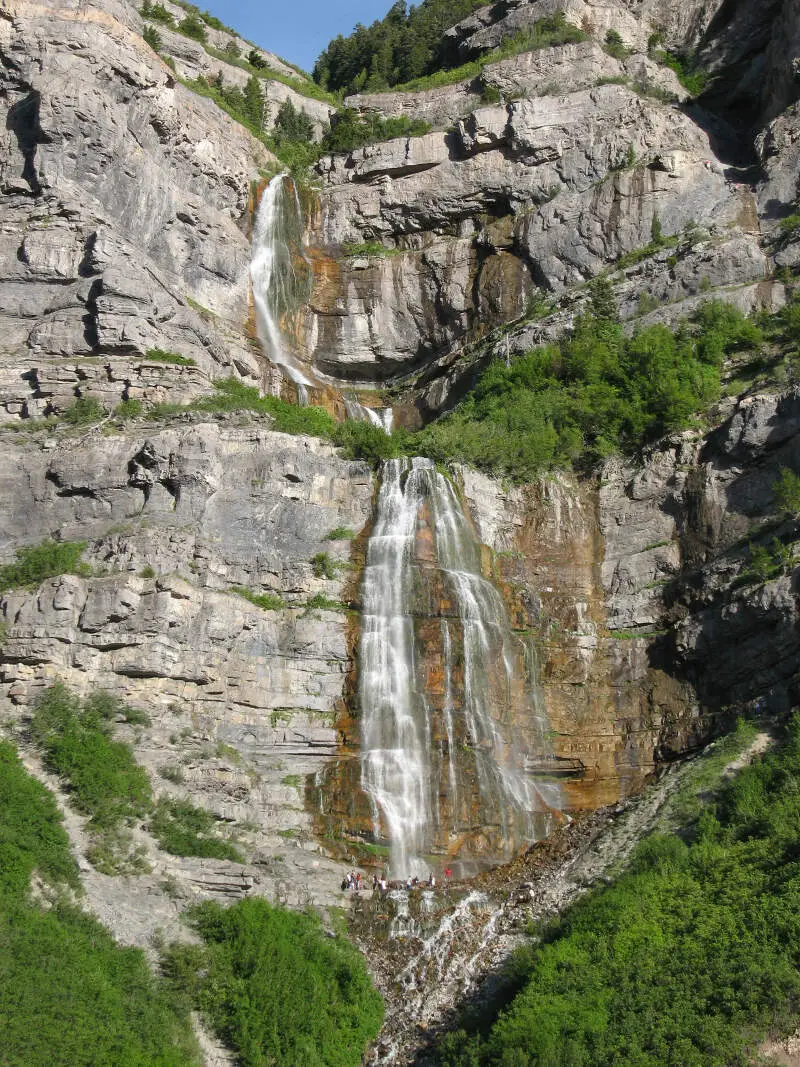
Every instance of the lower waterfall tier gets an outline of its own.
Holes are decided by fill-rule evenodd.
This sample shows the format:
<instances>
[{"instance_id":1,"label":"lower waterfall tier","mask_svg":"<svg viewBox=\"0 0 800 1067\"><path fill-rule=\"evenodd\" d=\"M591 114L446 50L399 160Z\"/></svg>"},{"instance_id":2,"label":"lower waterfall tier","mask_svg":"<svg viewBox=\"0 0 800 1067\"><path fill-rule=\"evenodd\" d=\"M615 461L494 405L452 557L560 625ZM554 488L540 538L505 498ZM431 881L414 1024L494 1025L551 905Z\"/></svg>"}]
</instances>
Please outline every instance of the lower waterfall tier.
<instances>
[{"instance_id":1,"label":"lower waterfall tier","mask_svg":"<svg viewBox=\"0 0 800 1067\"><path fill-rule=\"evenodd\" d=\"M519 848L543 835L562 802L557 780L534 771L550 758L549 728L538 693L534 655L523 639L512 633L506 607L497 589L481 572L481 549L451 483L426 459L388 461L384 468L375 523L368 545L363 583L357 695L353 718L358 721L359 744L318 782L319 802L328 835L366 838L379 857L388 852L393 876L427 875L433 856L455 857L470 867L506 860ZM355 740L355 720L349 734Z\"/></svg>"}]
</instances>

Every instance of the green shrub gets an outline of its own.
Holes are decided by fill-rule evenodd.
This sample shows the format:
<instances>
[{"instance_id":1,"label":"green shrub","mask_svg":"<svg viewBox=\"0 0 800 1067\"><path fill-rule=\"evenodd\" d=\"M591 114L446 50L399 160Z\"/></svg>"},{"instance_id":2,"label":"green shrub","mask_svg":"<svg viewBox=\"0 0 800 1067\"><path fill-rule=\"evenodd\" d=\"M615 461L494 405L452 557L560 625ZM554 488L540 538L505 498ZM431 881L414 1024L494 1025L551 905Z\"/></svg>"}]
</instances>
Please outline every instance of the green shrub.
<instances>
[{"instance_id":1,"label":"green shrub","mask_svg":"<svg viewBox=\"0 0 800 1067\"><path fill-rule=\"evenodd\" d=\"M244 863L245 859L239 849L230 842L213 835L218 821L214 815L185 801L161 798L158 802L149 824L150 831L157 840L162 849L174 855L212 858Z\"/></svg>"},{"instance_id":2,"label":"green shrub","mask_svg":"<svg viewBox=\"0 0 800 1067\"><path fill-rule=\"evenodd\" d=\"M327 937L317 916L280 910L261 899L246 899L226 909L210 901L190 910L190 922L205 944L200 946L174 945L167 956L164 970L178 993L188 995L211 1023L218 1036L233 1049L243 1067L326 1065L333 1067L358 1067L368 1042L375 1036L382 1020L382 1004L357 950L346 939Z\"/></svg>"},{"instance_id":3,"label":"green shrub","mask_svg":"<svg viewBox=\"0 0 800 1067\"><path fill-rule=\"evenodd\" d=\"M668 51L660 50L655 53L655 57L659 63L672 69L676 74L682 86L694 97L700 96L708 86L709 78L708 72L698 68L696 56L682 57Z\"/></svg>"},{"instance_id":4,"label":"green shrub","mask_svg":"<svg viewBox=\"0 0 800 1067\"><path fill-rule=\"evenodd\" d=\"M800 820L800 724L795 717L782 745L724 784L715 799L696 806L697 821L679 837L664 833L647 838L634 853L629 870L610 886L592 891L543 933L542 943L519 960L522 989L485 1038L463 1033L443 1050L443 1064L641 1064L688 1065L749 1063L762 1036L794 1029L800 984L797 932L800 922L800 896L797 891Z\"/></svg>"},{"instance_id":5,"label":"green shrub","mask_svg":"<svg viewBox=\"0 0 800 1067\"><path fill-rule=\"evenodd\" d=\"M627 57L628 51L624 44L622 37L616 30L609 29L604 37L605 51L613 57L621 60Z\"/></svg>"},{"instance_id":6,"label":"green shrub","mask_svg":"<svg viewBox=\"0 0 800 1067\"><path fill-rule=\"evenodd\" d=\"M203 43L207 40L207 33L203 22L200 17L192 12L188 12L182 21L178 24L177 29L179 32L186 36Z\"/></svg>"},{"instance_id":7,"label":"green shrub","mask_svg":"<svg viewBox=\"0 0 800 1067\"><path fill-rule=\"evenodd\" d=\"M171 28L174 28L174 19L171 13L160 3L151 3L150 0L144 0L140 12L142 18L161 23Z\"/></svg>"},{"instance_id":8,"label":"green shrub","mask_svg":"<svg viewBox=\"0 0 800 1067\"><path fill-rule=\"evenodd\" d=\"M135 398L132 398L121 401L116 407L113 413L115 417L125 420L139 417L143 414L144 408L141 401Z\"/></svg>"},{"instance_id":9,"label":"green shrub","mask_svg":"<svg viewBox=\"0 0 800 1067\"><path fill-rule=\"evenodd\" d=\"M149 361L171 364L181 366L196 366L195 360L169 351L154 348L148 350L145 354L144 358Z\"/></svg>"},{"instance_id":10,"label":"green shrub","mask_svg":"<svg viewBox=\"0 0 800 1067\"><path fill-rule=\"evenodd\" d=\"M356 536L355 531L349 528L340 526L333 529L326 534L324 540L333 541L351 539Z\"/></svg>"},{"instance_id":11,"label":"green shrub","mask_svg":"<svg viewBox=\"0 0 800 1067\"><path fill-rule=\"evenodd\" d=\"M98 421L104 417L106 413L99 401L95 397L79 397L75 402L62 413L61 417L63 421L70 425L76 426L90 424Z\"/></svg>"},{"instance_id":12,"label":"green shrub","mask_svg":"<svg viewBox=\"0 0 800 1067\"><path fill-rule=\"evenodd\" d=\"M310 560L312 567L313 573L316 578L324 578L328 580L336 579L338 563L326 552L319 552Z\"/></svg>"},{"instance_id":13,"label":"green shrub","mask_svg":"<svg viewBox=\"0 0 800 1067\"><path fill-rule=\"evenodd\" d=\"M342 448L345 457L355 459L363 459L371 463L377 463L387 459L396 457L400 452L400 438L396 435L390 435L380 427L366 421L346 420L335 427L332 439L336 445Z\"/></svg>"},{"instance_id":14,"label":"green shrub","mask_svg":"<svg viewBox=\"0 0 800 1067\"><path fill-rule=\"evenodd\" d=\"M296 142L306 143L312 140L314 127L311 120L304 111L295 108L290 99L286 99L281 105L276 116L272 136L278 146Z\"/></svg>"},{"instance_id":15,"label":"green shrub","mask_svg":"<svg viewBox=\"0 0 800 1067\"><path fill-rule=\"evenodd\" d=\"M157 53L161 51L162 43L160 35L155 27L151 25L145 25L142 34L143 40Z\"/></svg>"},{"instance_id":16,"label":"green shrub","mask_svg":"<svg viewBox=\"0 0 800 1067\"><path fill-rule=\"evenodd\" d=\"M37 586L46 579L64 574L86 575L90 573L87 565L81 562L80 558L87 546L87 542L55 542L48 539L36 545L16 549L17 562L0 567L0 591L12 588Z\"/></svg>"},{"instance_id":17,"label":"green shrub","mask_svg":"<svg viewBox=\"0 0 800 1067\"><path fill-rule=\"evenodd\" d=\"M780 220L780 231L783 236L789 236L794 234L800 227L800 214L794 213Z\"/></svg>"},{"instance_id":18,"label":"green shrub","mask_svg":"<svg viewBox=\"0 0 800 1067\"><path fill-rule=\"evenodd\" d=\"M788 468L782 467L778 478L773 485L776 506L781 511L793 516L800 514L800 477Z\"/></svg>"},{"instance_id":19,"label":"green shrub","mask_svg":"<svg viewBox=\"0 0 800 1067\"><path fill-rule=\"evenodd\" d=\"M294 434L305 434L328 438L332 437L336 424L335 420L322 408L311 405L302 407L271 396L262 396L257 388L245 385L236 378L214 382L215 394L196 402L193 406L194 410L213 411L251 411L271 415L274 420L274 430Z\"/></svg>"},{"instance_id":20,"label":"green shrub","mask_svg":"<svg viewBox=\"0 0 800 1067\"><path fill-rule=\"evenodd\" d=\"M238 586L232 586L229 591L238 595L255 605L267 611L278 610L282 609L285 605L281 597L277 594L270 593L258 594L244 587Z\"/></svg>"},{"instance_id":21,"label":"green shrub","mask_svg":"<svg viewBox=\"0 0 800 1067\"><path fill-rule=\"evenodd\" d=\"M332 599L322 593L318 593L308 599L305 605L306 609L311 610L330 610L341 611L344 607L342 603Z\"/></svg>"},{"instance_id":22,"label":"green shrub","mask_svg":"<svg viewBox=\"0 0 800 1067\"><path fill-rule=\"evenodd\" d=\"M343 252L345 256L353 258L358 257L386 257L392 250L386 248L382 243L375 241L370 242L352 243L347 243L343 245Z\"/></svg>"},{"instance_id":23,"label":"green shrub","mask_svg":"<svg viewBox=\"0 0 800 1067\"><path fill-rule=\"evenodd\" d=\"M126 820L142 817L150 810L152 799L149 781L145 770L137 765L130 746L112 739L112 720L123 704L106 694L98 693L82 702L59 682L40 696L35 705L31 726L32 737L42 751L47 768L62 778L76 809L89 816L91 829L104 830L117 827Z\"/></svg>"},{"instance_id":24,"label":"green shrub","mask_svg":"<svg viewBox=\"0 0 800 1067\"><path fill-rule=\"evenodd\" d=\"M332 152L348 152L365 145L398 137L423 135L431 130L430 124L420 119L411 119L406 116L384 118L373 112L362 114L354 109L344 108L333 115L330 128L323 137L323 149Z\"/></svg>"}]
</instances>

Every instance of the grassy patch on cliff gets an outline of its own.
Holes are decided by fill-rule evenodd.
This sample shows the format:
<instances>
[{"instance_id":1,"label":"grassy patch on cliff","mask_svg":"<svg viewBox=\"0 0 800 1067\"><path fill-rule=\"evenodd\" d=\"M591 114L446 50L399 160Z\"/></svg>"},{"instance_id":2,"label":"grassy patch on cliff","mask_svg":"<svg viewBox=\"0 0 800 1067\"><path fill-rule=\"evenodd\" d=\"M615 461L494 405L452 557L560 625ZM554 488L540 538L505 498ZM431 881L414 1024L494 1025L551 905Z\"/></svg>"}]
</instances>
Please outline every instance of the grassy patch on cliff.
<instances>
[{"instance_id":1,"label":"grassy patch on cliff","mask_svg":"<svg viewBox=\"0 0 800 1067\"><path fill-rule=\"evenodd\" d=\"M216 836L215 831L218 820L212 814L185 801L162 798L157 804L149 825L150 830L158 841L161 848L174 855L212 858L244 863L245 858L238 848L229 841Z\"/></svg>"},{"instance_id":2,"label":"grassy patch on cliff","mask_svg":"<svg viewBox=\"0 0 800 1067\"><path fill-rule=\"evenodd\" d=\"M162 798L154 802L151 784L145 769L138 765L130 745L113 738L114 723L121 719L136 726L143 723L142 713L102 690L82 700L58 682L38 699L31 722L31 735L43 754L46 768L60 777L75 809L89 817L87 827L94 841L87 856L96 868L105 874L134 873L147 867L142 848L133 847L131 828L144 822L162 849L174 855L207 857L244 862L244 858L235 845L214 833L218 821L212 814L185 801Z\"/></svg>"},{"instance_id":3,"label":"grassy patch on cliff","mask_svg":"<svg viewBox=\"0 0 800 1067\"><path fill-rule=\"evenodd\" d=\"M142 951L117 946L110 934L95 920L70 903L68 890L78 888L77 871L54 798L45 788L26 773L11 745L0 741L0 1043L2 1063L11 1067L70 1067L81 1062L97 1067L149 1064L182 1067L201 1063L189 1025L188 1013L165 983L151 974ZM30 887L33 879L41 888L34 899Z\"/></svg>"},{"instance_id":4,"label":"grassy patch on cliff","mask_svg":"<svg viewBox=\"0 0 800 1067\"><path fill-rule=\"evenodd\" d=\"M588 35L579 28L567 22L563 13L557 13L537 21L531 28L506 37L499 46L475 60L449 69L440 69L431 73L391 87L391 91L410 92L442 87L478 76L487 65L525 53L571 43L578 43L588 39Z\"/></svg>"},{"instance_id":5,"label":"grassy patch on cliff","mask_svg":"<svg viewBox=\"0 0 800 1067\"><path fill-rule=\"evenodd\" d=\"M271 415L274 420L274 430L291 434L305 434L327 438L332 438L337 422L323 408L312 405L301 407L272 396L262 396L257 388L246 386L236 378L214 382L215 392L211 397L203 398L191 406L194 410L214 412L221 411L235 412L248 411Z\"/></svg>"},{"instance_id":6,"label":"grassy patch on cliff","mask_svg":"<svg viewBox=\"0 0 800 1067\"><path fill-rule=\"evenodd\" d=\"M683 812L692 820L681 834L652 834L639 845L626 872L609 887L591 892L544 932L540 942L519 954L515 964L523 989L484 1035L459 1032L444 1039L439 1061L452 1067L491 1065L657 1065L693 1067L714 1063L741 1064L753 1061L753 1049L767 1032L782 1032L796 1025L800 990L800 717L794 716L780 745L722 785L716 796Z\"/></svg>"},{"instance_id":7,"label":"grassy patch on cliff","mask_svg":"<svg viewBox=\"0 0 800 1067\"><path fill-rule=\"evenodd\" d=\"M48 539L36 545L23 547L16 550L16 562L0 567L0 592L13 588L38 586L45 579L65 574L89 575L90 570L87 564L81 562L81 555L87 546L87 542L55 542Z\"/></svg>"},{"instance_id":8,"label":"grassy patch on cliff","mask_svg":"<svg viewBox=\"0 0 800 1067\"><path fill-rule=\"evenodd\" d=\"M358 1067L367 1044L376 1034L382 1018L382 1000L372 985L362 958L354 947L342 937L328 938L317 916L283 911L260 899L246 899L225 910L216 903L204 903L190 912L190 922L205 942L203 946L173 945L165 962L165 971L177 992L188 997L204 1013L221 1039L235 1051L242 1067L261 1067L266 1063L287 1067L303 1064L312 1067Z\"/></svg>"}]
</instances>

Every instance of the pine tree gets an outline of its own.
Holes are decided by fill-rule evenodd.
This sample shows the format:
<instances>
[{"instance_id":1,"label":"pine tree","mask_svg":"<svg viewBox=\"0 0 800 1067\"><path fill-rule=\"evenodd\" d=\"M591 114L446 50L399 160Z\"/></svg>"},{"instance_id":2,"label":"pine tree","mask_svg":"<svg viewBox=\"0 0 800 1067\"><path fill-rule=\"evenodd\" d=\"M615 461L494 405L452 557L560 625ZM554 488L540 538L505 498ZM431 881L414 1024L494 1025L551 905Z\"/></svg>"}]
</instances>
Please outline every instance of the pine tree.
<instances>
[{"instance_id":1,"label":"pine tree","mask_svg":"<svg viewBox=\"0 0 800 1067\"><path fill-rule=\"evenodd\" d=\"M611 283L607 278L600 276L591 285L591 313L598 322L615 323L619 321L617 304Z\"/></svg>"},{"instance_id":2,"label":"pine tree","mask_svg":"<svg viewBox=\"0 0 800 1067\"><path fill-rule=\"evenodd\" d=\"M260 81L255 75L250 75L244 91L244 104L247 121L260 132L262 130L263 120L264 101Z\"/></svg>"}]
</instances>

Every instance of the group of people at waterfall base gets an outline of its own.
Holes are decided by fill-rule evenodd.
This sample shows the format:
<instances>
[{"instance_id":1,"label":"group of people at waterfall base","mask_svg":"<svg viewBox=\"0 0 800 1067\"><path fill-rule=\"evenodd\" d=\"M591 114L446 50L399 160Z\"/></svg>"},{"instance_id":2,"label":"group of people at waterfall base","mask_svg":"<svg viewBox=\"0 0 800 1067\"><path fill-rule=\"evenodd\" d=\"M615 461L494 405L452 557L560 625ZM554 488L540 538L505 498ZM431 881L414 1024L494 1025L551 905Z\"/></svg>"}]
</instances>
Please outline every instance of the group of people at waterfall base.
<instances>
[{"instance_id":1,"label":"group of people at waterfall base","mask_svg":"<svg viewBox=\"0 0 800 1067\"><path fill-rule=\"evenodd\" d=\"M431 871L427 880L421 880L417 877L410 877L403 881L390 882L386 877L373 873L372 880L372 892L380 891L383 895L391 888L405 888L409 890L416 888L435 888L437 883L435 875ZM362 873L354 870L348 873L341 883L342 891L352 890L358 892L365 887L366 879L362 879ZM453 871L448 867L443 871L445 882L449 883Z\"/></svg>"}]
</instances>

